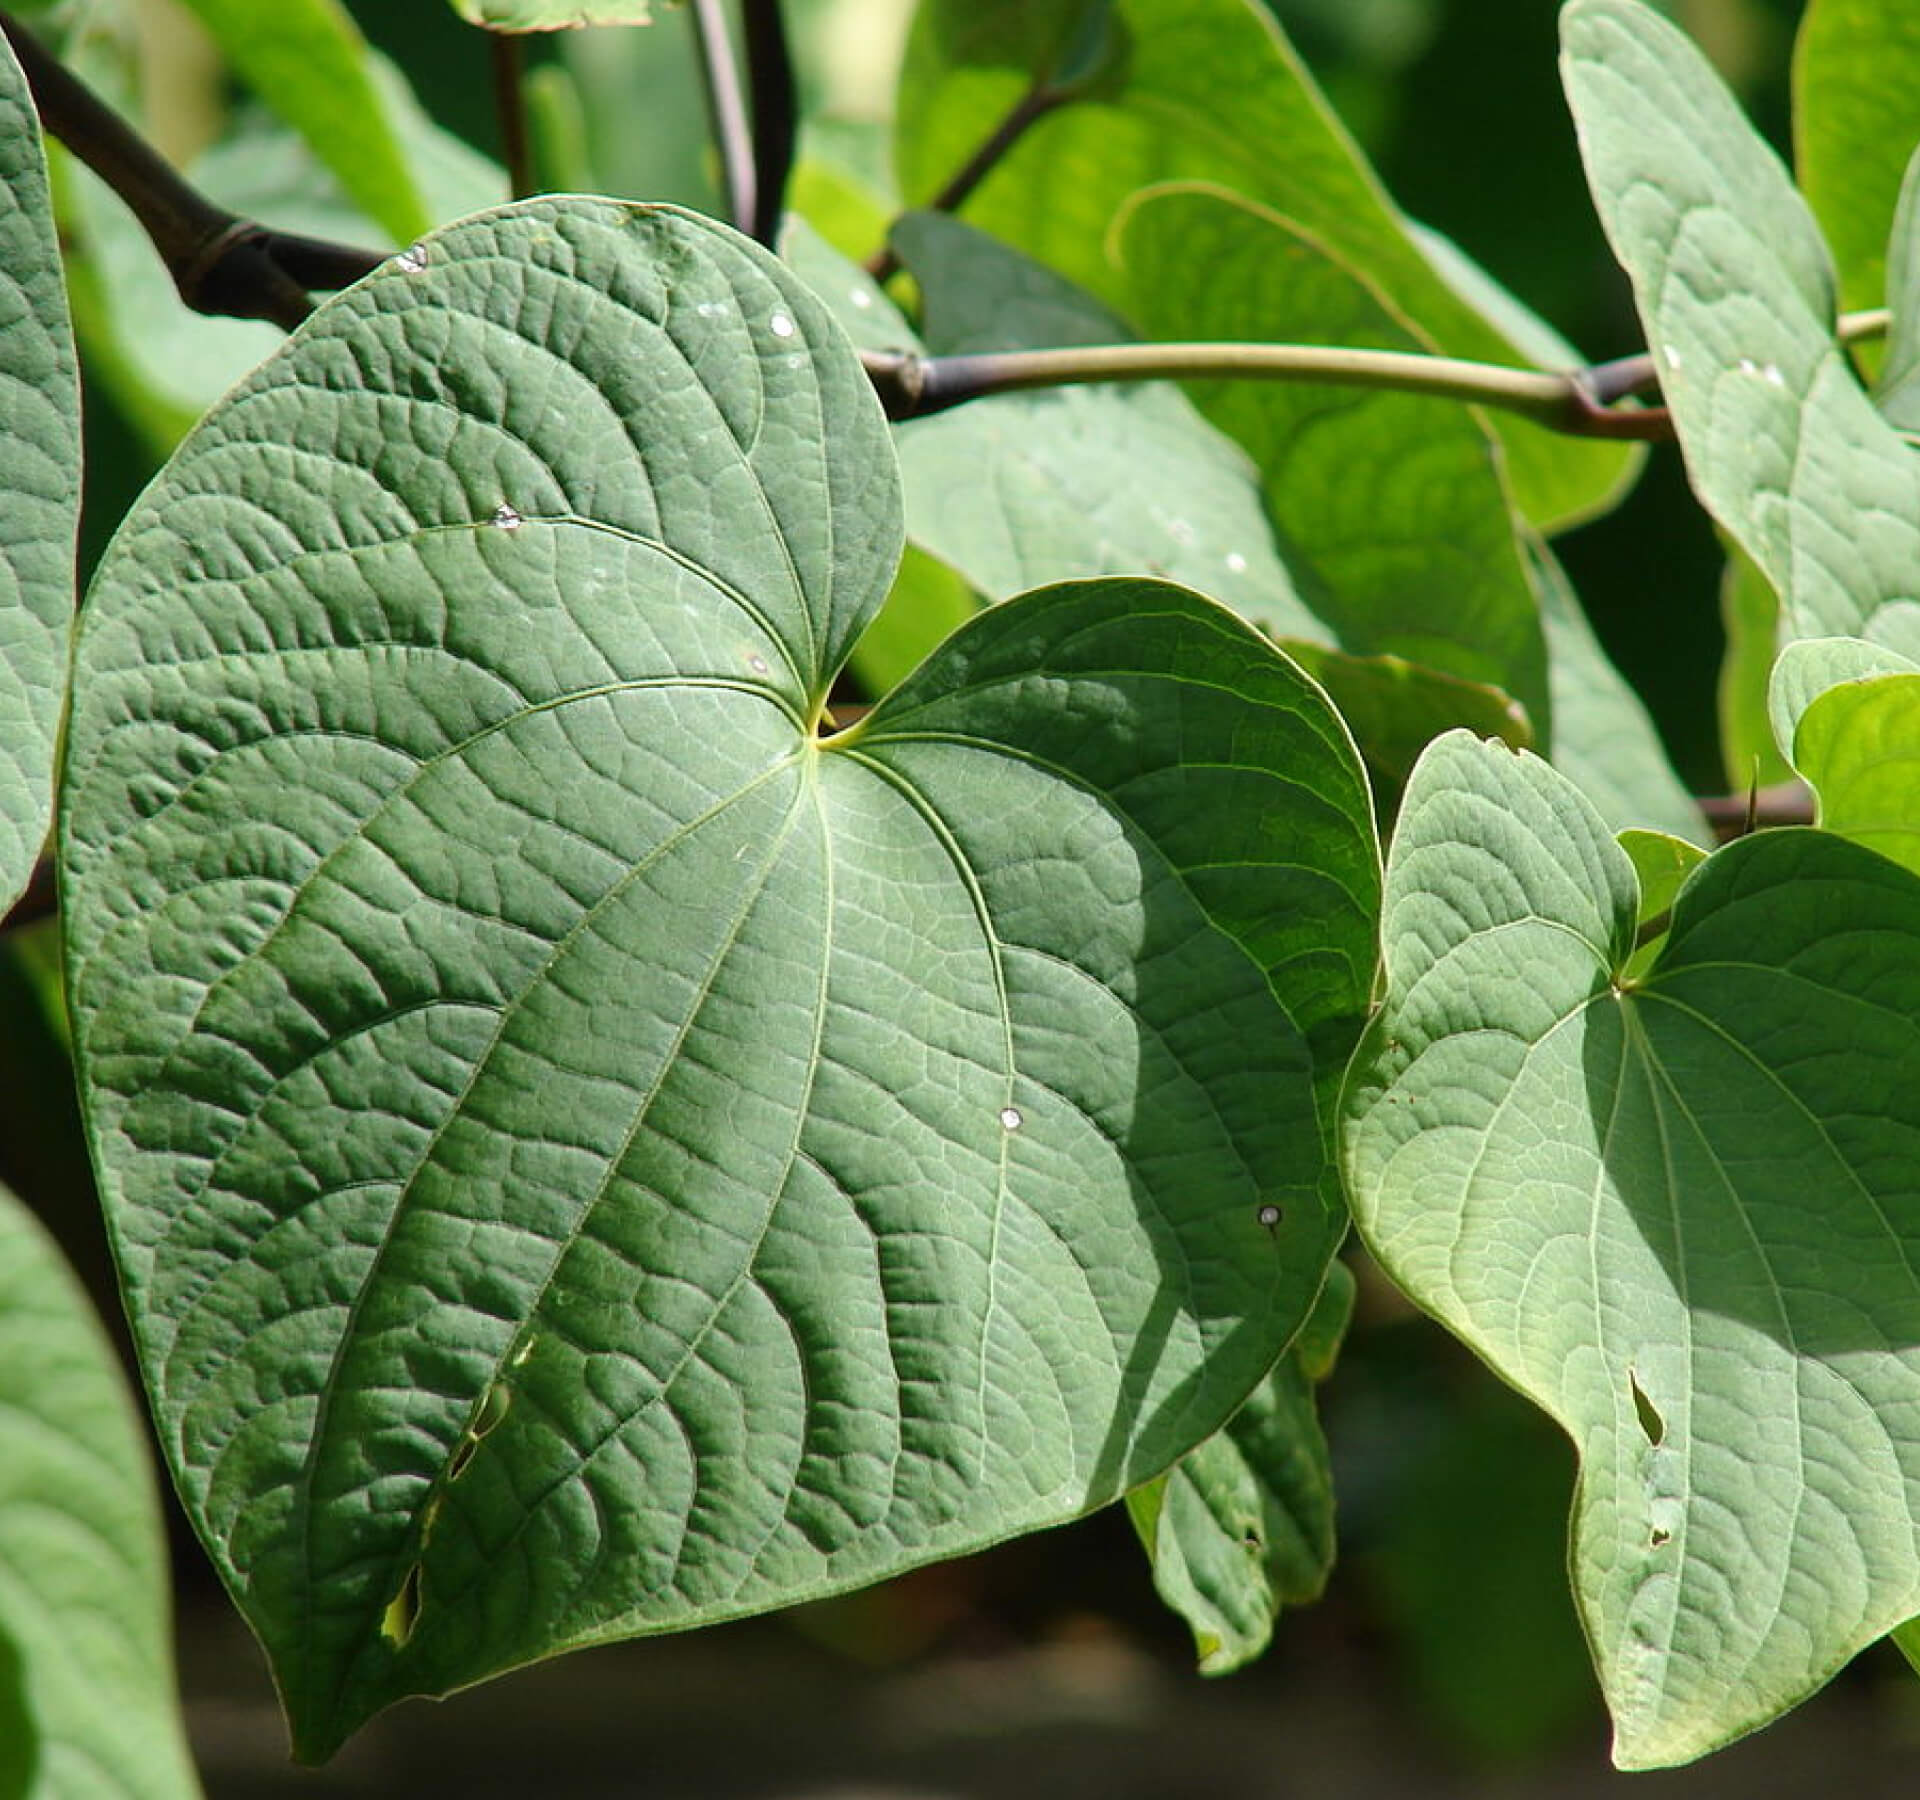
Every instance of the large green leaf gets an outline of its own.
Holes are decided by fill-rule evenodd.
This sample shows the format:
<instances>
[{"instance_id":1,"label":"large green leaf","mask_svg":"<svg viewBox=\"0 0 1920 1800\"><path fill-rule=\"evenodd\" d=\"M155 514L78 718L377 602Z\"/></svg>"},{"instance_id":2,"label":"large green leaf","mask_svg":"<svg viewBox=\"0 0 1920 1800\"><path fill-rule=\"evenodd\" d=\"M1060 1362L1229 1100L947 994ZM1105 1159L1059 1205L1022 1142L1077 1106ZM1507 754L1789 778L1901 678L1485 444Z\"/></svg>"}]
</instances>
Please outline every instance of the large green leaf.
<instances>
[{"instance_id":1,"label":"large green leaf","mask_svg":"<svg viewBox=\"0 0 1920 1800\"><path fill-rule=\"evenodd\" d=\"M433 221L362 35L342 0L276 0L268 7L255 0L186 0L240 73L268 105L296 129L358 207L404 244Z\"/></svg>"},{"instance_id":2,"label":"large green leaf","mask_svg":"<svg viewBox=\"0 0 1920 1800\"><path fill-rule=\"evenodd\" d=\"M1590 182L1613 248L1628 271L1696 492L1779 592L1789 636L1849 635L1920 647L1920 612L1912 574L1920 564L1920 464L1860 388L1834 335L1834 280L1828 252L1804 200L1702 55L1678 30L1636 0L1574 0L1563 15L1563 66Z\"/></svg>"},{"instance_id":3,"label":"large green leaf","mask_svg":"<svg viewBox=\"0 0 1920 1800\"><path fill-rule=\"evenodd\" d=\"M982 400L897 428L910 537L994 599L1057 579L1113 573L1152 573L1194 586L1278 634L1318 640L1327 634L1295 591L1262 508L1259 474L1229 437L1206 422L1175 386L1151 383L1062 388ZM1106 309L1051 271L952 218L911 213L895 227L893 243L925 296L925 347L936 355L1124 341L1132 334Z\"/></svg>"},{"instance_id":4,"label":"large green leaf","mask_svg":"<svg viewBox=\"0 0 1920 1800\"><path fill-rule=\"evenodd\" d=\"M1920 15L1907 0L1810 0L1800 22L1793 69L1795 154L1800 181L1837 260L1841 301L1850 309L1883 305L1887 241L1903 171L1920 130Z\"/></svg>"},{"instance_id":5,"label":"large green leaf","mask_svg":"<svg viewBox=\"0 0 1920 1800\"><path fill-rule=\"evenodd\" d=\"M1201 411L1241 443L1258 465L1282 549L1306 602L1350 652L1395 654L1460 677L1501 687L1524 703L1536 730L1546 735L1549 713L1546 655L1539 612L1497 444L1478 413L1447 400L1382 391L1247 381L1192 383ZM1371 285L1288 221L1218 189L1181 187L1153 191L1131 210L1119 242L1138 312L1156 337L1258 339L1416 350L1430 347Z\"/></svg>"},{"instance_id":6,"label":"large green leaf","mask_svg":"<svg viewBox=\"0 0 1920 1800\"><path fill-rule=\"evenodd\" d=\"M1124 309L1128 291L1108 253L1110 225L1131 195L1154 182L1188 180L1222 184L1287 217L1378 288L1419 333L1449 354L1509 363L1526 356L1457 286L1457 261L1436 267L1319 91L1267 8L1250 0L930 0L915 13L898 100L897 158L902 189L910 204L924 205L958 171L1023 96L1037 87L1068 98L1032 125L965 204L965 217ZM1635 452L1621 445L1559 437L1515 418L1498 421L1522 504L1535 522L1549 529L1606 508L1635 468ZM1182 273L1182 287L1212 279L1198 255Z\"/></svg>"},{"instance_id":7,"label":"large green leaf","mask_svg":"<svg viewBox=\"0 0 1920 1800\"><path fill-rule=\"evenodd\" d=\"M1920 1445L1908 1428L1920 1391L1920 879L1852 843L1812 829L1759 833L1717 852L1680 889L1665 946L1643 980L1625 979L1639 904L1633 866L1576 788L1543 763L1457 734L1434 745L1409 784L1389 862L1385 923L1387 997L1357 1057L1344 1108L1344 1162L1357 1223L1393 1278L1567 1430L1581 1458L1572 1547L1573 1584L1615 1719L1617 1761L1634 1768L1687 1760L1765 1722L1822 1683L1852 1654L1920 1610L1920 1561L1911 1520L1920 1485Z\"/></svg>"},{"instance_id":8,"label":"large green leaf","mask_svg":"<svg viewBox=\"0 0 1920 1800\"><path fill-rule=\"evenodd\" d=\"M1128 1508L1153 1569L1155 1585L1165 1603L1190 1624L1202 1673L1223 1675L1263 1654L1283 1606L1308 1604L1323 1590L1334 1556L1334 1497L1328 1448L1317 1417L1313 1388L1333 1366L1352 1308L1355 1281L1338 1260L1301 1337L1223 1429L1180 1460L1166 1475L1128 1495Z\"/></svg>"},{"instance_id":9,"label":"large green leaf","mask_svg":"<svg viewBox=\"0 0 1920 1800\"><path fill-rule=\"evenodd\" d=\"M51 822L53 750L63 702L67 635L72 614L81 457L78 376L37 118L12 50L0 39L0 915L13 905L26 883Z\"/></svg>"},{"instance_id":10,"label":"large green leaf","mask_svg":"<svg viewBox=\"0 0 1920 1800\"><path fill-rule=\"evenodd\" d=\"M833 1591L1085 1510L1153 1475L1225 1421L1303 1320L1340 1229L1313 1083L1334 1074L1369 993L1377 874L1363 779L1339 719L1298 669L1224 608L1163 582L1117 581L1047 589L981 612L857 727L815 735L840 661L888 588L902 532L888 428L845 335L790 271L721 226L670 210L574 199L514 206L453 227L326 306L200 426L124 526L91 592L80 644L61 841L77 1044L91 1131L160 1428L185 1501L275 1664L302 1756L322 1756L373 1709L585 1642L695 1624Z\"/></svg>"},{"instance_id":11,"label":"large green leaf","mask_svg":"<svg viewBox=\"0 0 1920 1800\"><path fill-rule=\"evenodd\" d=\"M113 1351L80 1286L45 1233L12 1195L0 1189L0 1790L11 1800L183 1800L197 1793L173 1687L164 1548L158 1502L137 1418Z\"/></svg>"}]
</instances>

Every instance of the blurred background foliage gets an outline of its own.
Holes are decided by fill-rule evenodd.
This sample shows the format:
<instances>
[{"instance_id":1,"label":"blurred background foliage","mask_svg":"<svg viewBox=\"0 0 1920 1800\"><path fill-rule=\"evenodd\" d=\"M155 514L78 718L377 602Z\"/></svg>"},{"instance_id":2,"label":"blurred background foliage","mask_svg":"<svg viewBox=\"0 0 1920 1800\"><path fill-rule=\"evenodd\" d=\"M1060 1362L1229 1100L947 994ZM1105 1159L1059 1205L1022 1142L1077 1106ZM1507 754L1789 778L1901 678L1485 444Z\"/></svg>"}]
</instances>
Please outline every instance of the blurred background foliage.
<instances>
[{"instance_id":1,"label":"blurred background foliage","mask_svg":"<svg viewBox=\"0 0 1920 1800\"><path fill-rule=\"evenodd\" d=\"M1522 1763L1574 1742L1595 1762L1603 1720L1563 1574L1572 1458L1556 1431L1363 1269L1359 1311L1340 1365L1322 1394L1341 1507L1341 1565L1320 1608L1284 1621L1269 1663L1237 1679L1254 1686L1291 1679L1306 1654L1346 1659L1465 1768ZM1555 73L1554 0L1269 0L1405 211L1446 233L1596 361L1640 348L1629 300L1589 204ZM192 416L275 341L271 328L187 316L113 201L64 158L58 168L87 382L88 472L83 557L88 563ZM930 1656L1091 1632L1177 1664L1191 1654L1178 1623L1162 1613L1119 1513L750 1629L793 1633L850 1667L904 1668ZM365 242L391 242L235 83L181 0L66 0L21 9L215 197L277 224ZM1558 545L1602 638L1653 710L1679 770L1698 792L1721 788L1713 687L1721 650L1721 549L1664 445L1623 507ZM686 16L670 8L651 29L568 33L531 41L529 94L543 180L719 210L717 175ZM52 941L45 926L9 934L0 955L0 1176L46 1214L98 1296L112 1280L67 1074ZM799 201L829 234L877 239L890 207L887 116L910 0L790 0L807 124ZM394 97L394 127L419 148L435 211L466 210L505 193L485 39L429 0L347 0L368 40L412 86ZM1783 152L1795 0L1673 0L1667 9L1706 47ZM220 1603L199 1552L175 1530L188 1617Z\"/></svg>"}]
</instances>

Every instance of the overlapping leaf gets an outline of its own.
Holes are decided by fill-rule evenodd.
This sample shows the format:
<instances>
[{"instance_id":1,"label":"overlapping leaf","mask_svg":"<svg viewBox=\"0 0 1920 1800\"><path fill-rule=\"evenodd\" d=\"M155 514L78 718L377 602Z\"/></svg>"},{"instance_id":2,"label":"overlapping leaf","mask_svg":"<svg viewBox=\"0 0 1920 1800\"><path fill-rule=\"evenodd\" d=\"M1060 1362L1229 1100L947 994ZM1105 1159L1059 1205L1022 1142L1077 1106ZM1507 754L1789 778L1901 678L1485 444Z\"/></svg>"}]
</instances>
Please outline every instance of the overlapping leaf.
<instances>
[{"instance_id":1,"label":"overlapping leaf","mask_svg":"<svg viewBox=\"0 0 1920 1800\"><path fill-rule=\"evenodd\" d=\"M1314 1099L1367 1002L1376 875L1364 785L1343 729L1311 682L1222 607L1156 581L1073 584L988 609L852 732L815 736L833 674L886 591L901 540L897 476L884 421L844 336L791 273L725 229L667 210L580 201L515 206L451 229L327 306L193 435L109 552L83 630L62 839L75 1019L91 1128L158 1416L186 1503L274 1659L302 1755L322 1755L372 1709L583 1642L698 1623L834 1590L1083 1510L1149 1477L1222 1424L1300 1324L1338 1233Z\"/></svg>"},{"instance_id":2,"label":"overlapping leaf","mask_svg":"<svg viewBox=\"0 0 1920 1800\"><path fill-rule=\"evenodd\" d=\"M1575 1590L1615 1719L1617 1761L1634 1768L1686 1760L1764 1722L1809 1693L1856 1651L1920 1610L1920 1560L1911 1526L1920 1450L1906 1424L1920 1398L1920 928L1920 879L1824 831L1763 832L1713 855L1679 891L1666 944L1643 980L1624 979L1640 901L1631 864L1576 789L1539 761L1457 736L1434 745L1409 784L1389 864L1385 925L1388 990L1348 1085L1343 1153L1357 1222L1396 1281L1565 1426L1581 1458L1572 1558Z\"/></svg>"},{"instance_id":3,"label":"overlapping leaf","mask_svg":"<svg viewBox=\"0 0 1920 1800\"><path fill-rule=\"evenodd\" d=\"M67 636L73 608L81 458L78 378L37 118L12 50L0 40L0 914L5 914L24 887L51 822L54 748L63 699Z\"/></svg>"},{"instance_id":4,"label":"overlapping leaf","mask_svg":"<svg viewBox=\"0 0 1920 1800\"><path fill-rule=\"evenodd\" d=\"M1694 488L1780 594L1790 636L1860 636L1920 653L1920 608L1914 572L1920 565L1920 463L1867 399L1834 337L1834 278L1829 254L1804 200L1703 57L1677 29L1635 0L1574 0L1563 16L1563 67L1590 183L1613 247L1630 275Z\"/></svg>"},{"instance_id":5,"label":"overlapping leaf","mask_svg":"<svg viewBox=\"0 0 1920 1800\"><path fill-rule=\"evenodd\" d=\"M1818 794L1820 826L1865 844L1920 875L1920 672L1881 675L1831 686L1815 698L1800 718L1794 741L1794 762Z\"/></svg>"},{"instance_id":6,"label":"overlapping leaf","mask_svg":"<svg viewBox=\"0 0 1920 1800\"><path fill-rule=\"evenodd\" d=\"M1217 183L1287 217L1374 285L1416 330L1452 355L1521 362L1513 341L1461 292L1410 231L1264 4L1238 0L935 0L917 11L898 102L897 163L906 200L924 206L1020 106L1039 102L1019 139L965 203L963 216L1124 310L1131 299L1108 253L1111 225L1131 195L1150 184L1176 180ZM1522 505L1537 524L1549 528L1605 509L1636 466L1625 446L1557 437L1525 421L1498 422ZM1196 257L1181 281L1206 269Z\"/></svg>"},{"instance_id":7,"label":"overlapping leaf","mask_svg":"<svg viewBox=\"0 0 1920 1800\"><path fill-rule=\"evenodd\" d=\"M44 1232L11 1194L0 1189L0 1789L13 1800L65 1800L84 1793L119 1800L188 1800L197 1793L173 1686L167 1600L167 1567L156 1494L131 1397L85 1294Z\"/></svg>"}]
</instances>

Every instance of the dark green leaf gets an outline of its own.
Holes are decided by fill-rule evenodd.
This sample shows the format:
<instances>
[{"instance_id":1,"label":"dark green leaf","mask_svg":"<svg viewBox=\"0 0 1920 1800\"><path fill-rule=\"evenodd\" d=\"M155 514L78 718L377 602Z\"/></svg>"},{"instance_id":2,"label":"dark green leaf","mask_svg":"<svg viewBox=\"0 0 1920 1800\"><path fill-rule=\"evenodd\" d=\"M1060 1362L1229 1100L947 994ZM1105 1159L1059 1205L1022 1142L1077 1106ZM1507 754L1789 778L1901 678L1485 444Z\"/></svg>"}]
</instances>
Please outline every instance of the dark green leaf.
<instances>
[{"instance_id":1,"label":"dark green leaf","mask_svg":"<svg viewBox=\"0 0 1920 1800\"><path fill-rule=\"evenodd\" d=\"M1339 719L1298 669L1225 609L1166 583L1114 581L1043 590L980 613L871 715L831 740L815 734L839 664L888 591L902 532L888 428L845 335L789 270L723 227L666 209L576 199L514 206L452 228L327 305L202 424L125 524L91 592L80 648L62 839L75 1024L90 1126L160 1428L186 1504L273 1659L302 1756L323 1756L374 1709L586 1642L692 1625L835 1591L1104 1504L1223 1424L1302 1322L1340 1231L1319 1111L1371 990L1376 872L1363 776Z\"/></svg>"}]
</instances>

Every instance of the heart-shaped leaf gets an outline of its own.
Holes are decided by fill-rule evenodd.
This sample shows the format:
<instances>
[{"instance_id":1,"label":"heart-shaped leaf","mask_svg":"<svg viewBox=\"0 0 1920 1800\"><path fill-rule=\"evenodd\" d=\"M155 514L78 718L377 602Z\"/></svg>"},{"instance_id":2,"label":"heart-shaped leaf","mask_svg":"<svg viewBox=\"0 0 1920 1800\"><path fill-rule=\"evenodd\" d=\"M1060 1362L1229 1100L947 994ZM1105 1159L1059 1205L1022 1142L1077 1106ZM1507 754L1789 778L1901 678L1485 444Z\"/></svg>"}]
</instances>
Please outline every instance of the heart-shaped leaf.
<instances>
[{"instance_id":1,"label":"heart-shaped leaf","mask_svg":"<svg viewBox=\"0 0 1920 1800\"><path fill-rule=\"evenodd\" d=\"M1356 1061L1344 1108L1344 1160L1357 1222L1393 1278L1566 1428L1581 1458L1572 1553L1573 1583L1615 1720L1617 1761L1640 1768L1696 1757L1795 1704L1861 1648L1920 1610L1920 1561L1911 1521L1920 1449L1907 1425L1920 1401L1920 893L1920 880L1862 847L1812 829L1743 838L1702 863L1678 893L1667 940L1644 980L1626 976L1640 902L1632 864L1576 789L1540 761L1455 734L1432 747L1408 786L1389 863L1385 923L1388 994Z\"/></svg>"},{"instance_id":2,"label":"heart-shaped leaf","mask_svg":"<svg viewBox=\"0 0 1920 1800\"><path fill-rule=\"evenodd\" d=\"M1039 591L980 614L860 725L819 737L833 675L886 592L902 538L898 478L885 422L844 334L788 269L723 227L666 209L579 200L514 206L451 228L327 305L199 428L127 522L91 594L80 646L62 841L74 1010L92 1134L159 1424L186 1503L273 1660L302 1756L322 1756L373 1709L585 1642L697 1624L840 1589L1083 1511L1153 1475L1224 1422L1305 1318L1341 1226L1323 1155L1322 1107L1369 994L1377 874L1363 776L1339 719L1297 668L1223 608L1165 583L1114 580Z\"/></svg>"},{"instance_id":3,"label":"heart-shaped leaf","mask_svg":"<svg viewBox=\"0 0 1920 1800\"><path fill-rule=\"evenodd\" d=\"M73 609L81 456L78 377L37 117L12 49L0 38L0 915L10 908L24 888L51 820L54 747L63 700L67 637Z\"/></svg>"}]
</instances>

